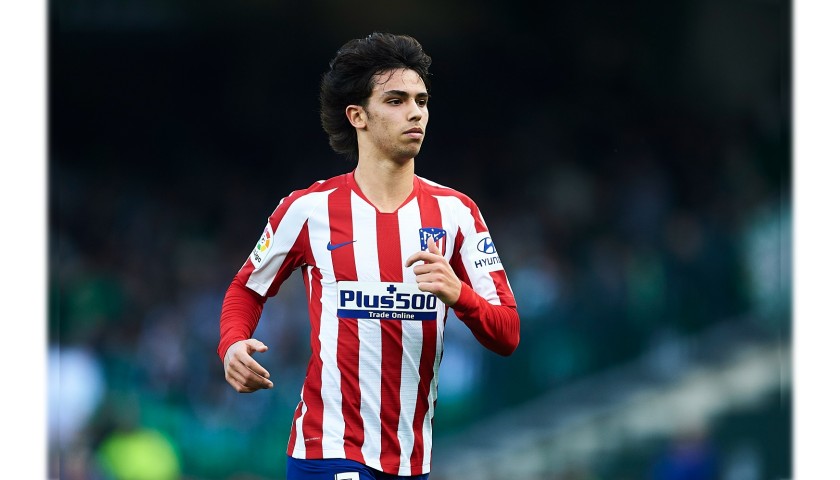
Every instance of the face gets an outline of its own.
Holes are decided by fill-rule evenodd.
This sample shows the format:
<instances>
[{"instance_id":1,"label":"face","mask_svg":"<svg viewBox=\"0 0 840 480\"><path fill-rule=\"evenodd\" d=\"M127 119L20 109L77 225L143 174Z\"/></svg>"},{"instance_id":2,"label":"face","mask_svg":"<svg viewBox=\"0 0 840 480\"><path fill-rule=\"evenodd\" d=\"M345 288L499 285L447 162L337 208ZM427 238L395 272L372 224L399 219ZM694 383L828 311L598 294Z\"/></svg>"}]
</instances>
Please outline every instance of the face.
<instances>
[{"instance_id":1,"label":"face","mask_svg":"<svg viewBox=\"0 0 840 480\"><path fill-rule=\"evenodd\" d=\"M371 154L401 161L412 159L418 154L426 132L426 128L429 117L428 105L429 95L423 81L415 71L408 69L395 69L373 77L374 84L372 93L368 100L367 105L358 110L357 127L362 126L359 137L360 155L367 154L362 149L369 149Z\"/></svg>"}]
</instances>

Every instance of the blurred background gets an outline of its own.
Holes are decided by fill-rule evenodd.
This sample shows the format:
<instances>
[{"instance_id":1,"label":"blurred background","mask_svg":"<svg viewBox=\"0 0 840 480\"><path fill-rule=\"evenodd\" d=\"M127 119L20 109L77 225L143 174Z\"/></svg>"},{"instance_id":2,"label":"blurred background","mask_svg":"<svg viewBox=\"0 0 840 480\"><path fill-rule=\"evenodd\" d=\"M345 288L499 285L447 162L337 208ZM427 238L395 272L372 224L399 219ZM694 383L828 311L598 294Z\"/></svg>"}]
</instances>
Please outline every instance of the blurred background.
<instances>
[{"instance_id":1,"label":"blurred background","mask_svg":"<svg viewBox=\"0 0 840 480\"><path fill-rule=\"evenodd\" d=\"M435 425L432 479L678 480L683 479L759 480L791 478L791 4L779 0L597 1L592 2L432 1L421 4L268 1L68 0L48 2L49 403L47 467L49 478L121 480L210 479L255 480L285 478L285 446L308 359L308 324L300 276L293 275L267 304L256 335L271 348L258 359L271 371L274 390L239 395L226 384L216 351L221 298L279 200L294 190L354 168L330 150L318 118L318 80L344 41L378 31L413 34L433 58L429 133L417 162L417 174L468 193L480 205L512 283L522 321L522 344L512 357L501 358L483 349L455 316L448 321Z\"/></svg>"}]
</instances>

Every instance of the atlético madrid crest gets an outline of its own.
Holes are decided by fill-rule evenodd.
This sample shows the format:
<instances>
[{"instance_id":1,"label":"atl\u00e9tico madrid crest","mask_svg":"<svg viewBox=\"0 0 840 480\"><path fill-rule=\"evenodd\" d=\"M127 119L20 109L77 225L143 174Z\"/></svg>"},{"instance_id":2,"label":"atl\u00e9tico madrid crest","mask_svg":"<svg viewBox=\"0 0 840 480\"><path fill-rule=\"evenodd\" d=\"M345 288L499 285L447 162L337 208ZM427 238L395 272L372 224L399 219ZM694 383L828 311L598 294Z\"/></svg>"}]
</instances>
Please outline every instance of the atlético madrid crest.
<instances>
[{"instance_id":1,"label":"atl\u00e9tico madrid crest","mask_svg":"<svg viewBox=\"0 0 840 480\"><path fill-rule=\"evenodd\" d=\"M432 227L419 228L420 246L421 250L428 250L428 242L430 239L435 242L440 252L445 253L446 244L445 243L446 233L445 229Z\"/></svg>"}]
</instances>

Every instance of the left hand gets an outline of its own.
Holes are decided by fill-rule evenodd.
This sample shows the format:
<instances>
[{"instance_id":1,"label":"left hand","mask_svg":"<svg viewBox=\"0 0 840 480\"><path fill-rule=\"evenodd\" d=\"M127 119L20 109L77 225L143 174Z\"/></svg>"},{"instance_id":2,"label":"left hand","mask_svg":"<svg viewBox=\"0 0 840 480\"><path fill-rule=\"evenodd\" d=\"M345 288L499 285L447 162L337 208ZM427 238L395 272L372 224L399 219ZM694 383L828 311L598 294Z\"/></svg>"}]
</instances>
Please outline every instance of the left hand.
<instances>
[{"instance_id":1,"label":"left hand","mask_svg":"<svg viewBox=\"0 0 840 480\"><path fill-rule=\"evenodd\" d=\"M457 276L449 263L439 250L437 246L433 241L428 241L428 251L419 251L408 258L405 265L407 267L416 262L421 261L426 263L417 265L413 268L420 291L432 293L446 305L451 306L458 300L461 290L461 281Z\"/></svg>"}]
</instances>

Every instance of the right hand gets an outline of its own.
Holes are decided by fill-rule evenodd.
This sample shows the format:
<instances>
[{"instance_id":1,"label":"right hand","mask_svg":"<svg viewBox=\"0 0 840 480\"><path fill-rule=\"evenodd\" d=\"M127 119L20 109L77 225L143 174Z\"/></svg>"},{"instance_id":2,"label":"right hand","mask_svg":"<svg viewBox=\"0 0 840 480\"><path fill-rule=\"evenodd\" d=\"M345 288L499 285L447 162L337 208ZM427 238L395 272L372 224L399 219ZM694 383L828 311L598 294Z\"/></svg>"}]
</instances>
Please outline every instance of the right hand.
<instances>
[{"instance_id":1,"label":"right hand","mask_svg":"<svg viewBox=\"0 0 840 480\"><path fill-rule=\"evenodd\" d=\"M239 340L229 347L224 358L225 379L238 393L250 393L262 389L268 389L273 388L273 384L269 379L269 372L251 357L254 352L264 352L268 350L268 346L255 339Z\"/></svg>"}]
</instances>

